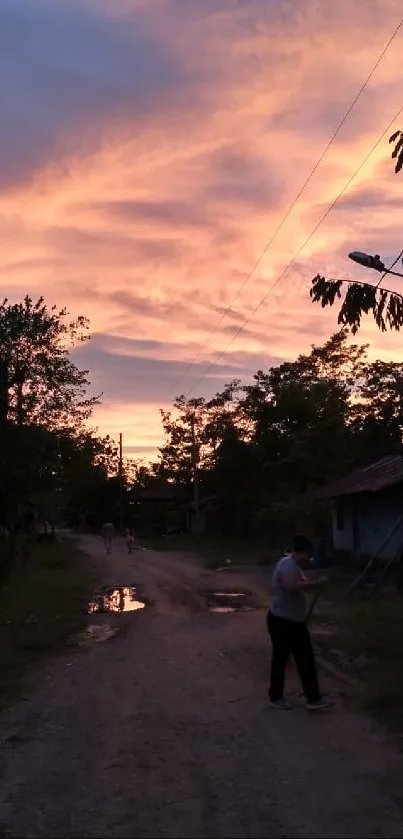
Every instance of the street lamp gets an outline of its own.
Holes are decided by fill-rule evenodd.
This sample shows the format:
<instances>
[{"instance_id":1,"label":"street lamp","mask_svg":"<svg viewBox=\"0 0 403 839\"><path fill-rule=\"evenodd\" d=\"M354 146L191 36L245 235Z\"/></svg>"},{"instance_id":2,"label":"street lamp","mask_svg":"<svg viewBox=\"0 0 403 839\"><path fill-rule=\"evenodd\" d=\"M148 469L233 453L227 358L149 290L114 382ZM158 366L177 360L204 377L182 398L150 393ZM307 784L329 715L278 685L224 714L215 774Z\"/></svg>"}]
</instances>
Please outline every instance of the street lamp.
<instances>
[{"instance_id":1,"label":"street lamp","mask_svg":"<svg viewBox=\"0 0 403 839\"><path fill-rule=\"evenodd\" d=\"M355 262L363 266L377 271L381 273L390 274L403 278L403 274L392 270L385 267L378 254L373 256L362 252L357 251L349 253L349 258Z\"/></svg>"}]
</instances>

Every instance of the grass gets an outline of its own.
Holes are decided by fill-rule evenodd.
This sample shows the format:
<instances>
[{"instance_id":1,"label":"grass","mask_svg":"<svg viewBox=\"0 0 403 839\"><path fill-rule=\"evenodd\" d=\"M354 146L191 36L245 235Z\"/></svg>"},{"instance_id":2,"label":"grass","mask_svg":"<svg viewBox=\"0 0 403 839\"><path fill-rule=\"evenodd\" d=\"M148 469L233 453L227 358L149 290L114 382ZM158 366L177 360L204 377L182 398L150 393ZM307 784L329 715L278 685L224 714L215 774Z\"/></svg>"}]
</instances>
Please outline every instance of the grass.
<instances>
[{"instance_id":1,"label":"grass","mask_svg":"<svg viewBox=\"0 0 403 839\"><path fill-rule=\"evenodd\" d=\"M337 572L332 575L329 590L324 596L329 606L328 615L321 609L320 619L330 618L336 622L336 634L325 640L325 646L340 649L350 661L353 672L360 677L363 689L360 693L363 706L396 733L403 734L403 594L374 594L370 597L362 594L357 594L346 600L345 594L353 577L345 573L339 574Z\"/></svg>"},{"instance_id":2,"label":"grass","mask_svg":"<svg viewBox=\"0 0 403 839\"><path fill-rule=\"evenodd\" d=\"M25 568L17 564L7 585L0 596L0 704L8 700L20 687L27 672L43 658L66 645L73 634L81 629L84 622L84 602L93 589L94 577L85 556L71 540L49 544L34 544Z\"/></svg>"},{"instance_id":3,"label":"grass","mask_svg":"<svg viewBox=\"0 0 403 839\"><path fill-rule=\"evenodd\" d=\"M197 554L202 560L206 567L213 569L222 566L230 565L265 564L273 559L262 545L249 540L205 534L198 535L186 534L150 540L147 543L148 547L160 551L188 552Z\"/></svg>"}]
</instances>

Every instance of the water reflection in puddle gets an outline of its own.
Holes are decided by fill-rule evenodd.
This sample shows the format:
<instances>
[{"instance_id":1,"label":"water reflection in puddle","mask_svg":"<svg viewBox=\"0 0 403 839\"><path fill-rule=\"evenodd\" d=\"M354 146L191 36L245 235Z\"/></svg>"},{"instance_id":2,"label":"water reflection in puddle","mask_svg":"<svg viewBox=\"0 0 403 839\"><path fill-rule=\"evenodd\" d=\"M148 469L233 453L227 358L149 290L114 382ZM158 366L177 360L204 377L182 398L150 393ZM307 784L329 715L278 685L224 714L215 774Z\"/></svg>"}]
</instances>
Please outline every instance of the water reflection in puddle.
<instances>
[{"instance_id":1,"label":"water reflection in puddle","mask_svg":"<svg viewBox=\"0 0 403 839\"><path fill-rule=\"evenodd\" d=\"M233 613L239 611L248 611L251 607L247 602L248 593L242 592L211 592L208 596L208 609L210 612L223 614L228 613Z\"/></svg>"},{"instance_id":2,"label":"water reflection in puddle","mask_svg":"<svg viewBox=\"0 0 403 839\"><path fill-rule=\"evenodd\" d=\"M138 610L145 607L144 601L138 599L136 588L135 586L125 586L127 587L112 588L106 589L95 595L93 599L89 604L87 610L88 614L101 613L120 613Z\"/></svg>"},{"instance_id":3,"label":"water reflection in puddle","mask_svg":"<svg viewBox=\"0 0 403 839\"><path fill-rule=\"evenodd\" d=\"M105 642L116 636L119 630L115 627L105 624L92 624L76 636L76 641L79 646L84 647L90 647L94 644Z\"/></svg>"},{"instance_id":4,"label":"water reflection in puddle","mask_svg":"<svg viewBox=\"0 0 403 839\"><path fill-rule=\"evenodd\" d=\"M216 598L243 598L247 595L243 592L215 592L212 596Z\"/></svg>"},{"instance_id":5,"label":"water reflection in puddle","mask_svg":"<svg viewBox=\"0 0 403 839\"><path fill-rule=\"evenodd\" d=\"M108 640L116 635L118 630L115 628L103 624L101 625L92 625L87 627L83 635L84 639L89 642L99 643Z\"/></svg>"},{"instance_id":6,"label":"water reflection in puddle","mask_svg":"<svg viewBox=\"0 0 403 839\"><path fill-rule=\"evenodd\" d=\"M337 625L333 624L332 625L328 624L322 624L318 625L314 625L311 629L311 634L319 636L331 636L336 634L338 629Z\"/></svg>"}]
</instances>

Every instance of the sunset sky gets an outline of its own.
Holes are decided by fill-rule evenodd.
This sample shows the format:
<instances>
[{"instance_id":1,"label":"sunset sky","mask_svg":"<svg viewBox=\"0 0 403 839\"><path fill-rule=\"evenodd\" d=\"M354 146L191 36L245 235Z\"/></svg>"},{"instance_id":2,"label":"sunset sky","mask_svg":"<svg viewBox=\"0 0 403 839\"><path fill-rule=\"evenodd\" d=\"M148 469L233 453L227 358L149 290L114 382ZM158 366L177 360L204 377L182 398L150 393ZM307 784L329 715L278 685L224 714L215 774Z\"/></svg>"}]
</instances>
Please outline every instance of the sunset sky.
<instances>
[{"instance_id":1,"label":"sunset sky","mask_svg":"<svg viewBox=\"0 0 403 839\"><path fill-rule=\"evenodd\" d=\"M162 436L158 408L168 406L176 394L211 395L234 376L249 380L256 369L291 358L326 339L337 327L337 312L312 305L309 298L310 279L316 274L378 280L348 260L347 253L358 248L392 260L402 247L403 174L394 175L387 135L284 277L211 370L208 365L221 353L309 234L403 104L403 27L399 32L361 98L279 234L249 281L244 282L401 18L402 0L163 0L0 0L0 59L1 75L0 192L2 293L13 301L29 293L90 318L92 341L74 353L75 363L89 369L94 391L105 393L94 420L102 433L124 434L126 455L147 459L154 454ZM388 359L402 359L402 335L380 335L368 321L358 337L371 343L371 354ZM403 127L403 114L394 127Z\"/></svg>"}]
</instances>

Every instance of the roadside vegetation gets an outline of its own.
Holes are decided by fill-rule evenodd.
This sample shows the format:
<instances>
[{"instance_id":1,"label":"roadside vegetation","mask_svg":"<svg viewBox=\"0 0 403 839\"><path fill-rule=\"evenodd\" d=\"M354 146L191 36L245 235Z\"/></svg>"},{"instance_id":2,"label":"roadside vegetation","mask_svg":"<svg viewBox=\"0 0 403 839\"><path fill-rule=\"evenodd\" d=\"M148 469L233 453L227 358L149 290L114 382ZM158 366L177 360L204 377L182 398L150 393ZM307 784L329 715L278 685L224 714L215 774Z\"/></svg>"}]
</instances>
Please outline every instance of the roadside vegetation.
<instances>
[{"instance_id":1,"label":"roadside vegetation","mask_svg":"<svg viewBox=\"0 0 403 839\"><path fill-rule=\"evenodd\" d=\"M71 540L49 543L38 543L33 545L24 568L17 561L0 597L0 706L21 688L31 669L48 655L66 647L84 625L85 605L93 589L95 577L87 558Z\"/></svg>"},{"instance_id":2,"label":"roadside vegetation","mask_svg":"<svg viewBox=\"0 0 403 839\"><path fill-rule=\"evenodd\" d=\"M117 508L122 478L115 444L109 437L101 437L88 424L99 397L90 394L88 371L79 369L72 359L71 349L88 340L88 322L82 315L72 321L65 309L49 306L42 297L35 301L27 295L21 302L11 303L6 299L0 303L0 703L18 688L31 668L43 656L62 647L81 625L85 600L91 589L91 571L82 554L71 541L59 542L56 537L56 527L62 523L87 528L92 524L95 528Z\"/></svg>"},{"instance_id":3,"label":"roadside vegetation","mask_svg":"<svg viewBox=\"0 0 403 839\"><path fill-rule=\"evenodd\" d=\"M162 551L188 552L197 555L206 567L212 569L223 567L250 565L267 565L279 558L279 554L271 552L264 544L241 538L204 533L199 535L188 534L168 536L146 540L145 544L151 549Z\"/></svg>"},{"instance_id":4,"label":"roadside vegetation","mask_svg":"<svg viewBox=\"0 0 403 839\"><path fill-rule=\"evenodd\" d=\"M352 688L347 691L357 698L364 709L372 714L394 733L403 735L403 594L397 591L371 592L361 591L346 599L346 594L355 576L351 571L334 569L330 574L330 583L316 609L312 625L315 641L326 660L357 682L356 689Z\"/></svg>"},{"instance_id":5,"label":"roadside vegetation","mask_svg":"<svg viewBox=\"0 0 403 839\"><path fill-rule=\"evenodd\" d=\"M197 552L208 567L272 563L284 549L293 532L301 531L330 545L329 509L316 501L315 490L351 470L401 451L403 436L403 363L369 359L367 346L352 342L364 314L371 314L380 330L403 327L403 298L380 287L368 290L368 283L351 283L338 317L343 328L304 355L256 372L249 383L234 378L211 398L177 396L171 410L161 410L164 439L155 464L122 462L115 442L90 427L93 408L100 403L101 394L92 394L88 373L75 365L71 350L89 339L89 322L82 315L72 321L67 311L28 297L11 305L6 298L0 305L0 661L0 692L5 692L38 657L66 642L81 621L82 603L91 588L90 572L72 543L38 542L38 535L44 527L52 540L60 522L84 531L97 531L108 518L119 528L133 527L141 539L160 549ZM337 593L338 580L330 597L338 602L337 632L331 639L359 663L369 688L367 705L397 719L403 696L401 657L400 595L368 601L341 601ZM314 300L328 306L338 301L341 291L319 276L311 294ZM199 520L195 523L195 485L205 526L203 535L161 537L169 531L199 532ZM397 173L403 166L403 135L399 130L391 137Z\"/></svg>"}]
</instances>

